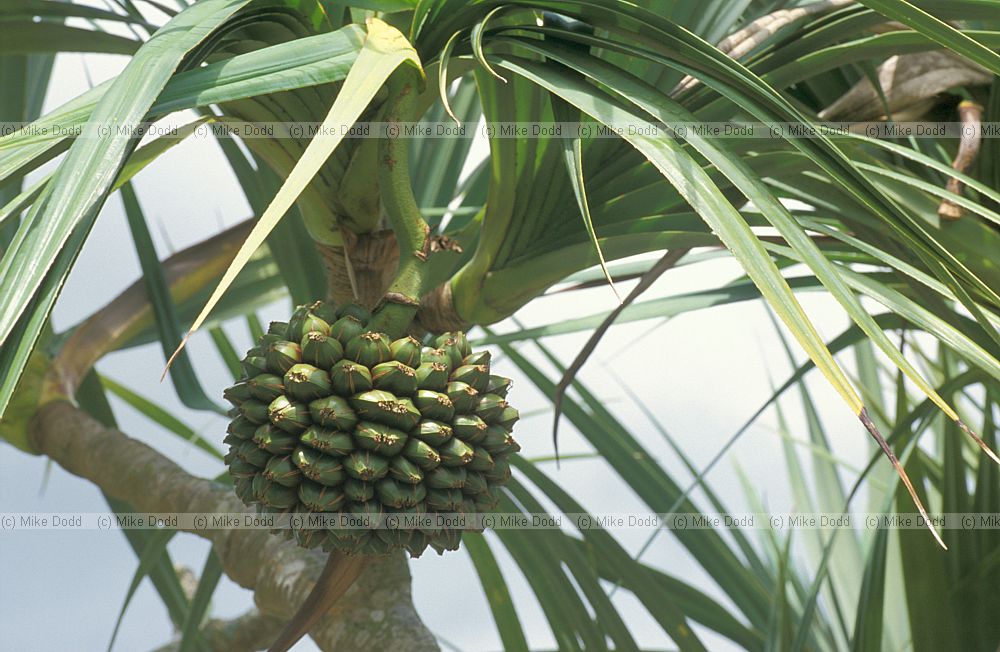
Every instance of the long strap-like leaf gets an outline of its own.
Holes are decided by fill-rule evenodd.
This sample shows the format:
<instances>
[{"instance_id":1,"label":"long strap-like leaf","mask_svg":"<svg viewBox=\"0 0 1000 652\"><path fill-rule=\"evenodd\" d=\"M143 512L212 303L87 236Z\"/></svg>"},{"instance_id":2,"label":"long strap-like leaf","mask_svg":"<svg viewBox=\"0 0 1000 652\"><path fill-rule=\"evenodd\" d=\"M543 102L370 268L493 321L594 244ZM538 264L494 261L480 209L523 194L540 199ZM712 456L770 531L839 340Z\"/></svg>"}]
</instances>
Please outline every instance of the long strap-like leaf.
<instances>
[{"instance_id":1,"label":"long strap-like leaf","mask_svg":"<svg viewBox=\"0 0 1000 652\"><path fill-rule=\"evenodd\" d=\"M3 347L0 364L4 372L0 382L0 415L5 410L21 372L40 335L63 284L125 160L138 142L129 128L144 119L154 101L187 54L250 0L204 0L183 11L142 46L97 105L81 136L74 142L50 183L51 193L33 206L0 263L0 341Z\"/></svg>"}]
</instances>

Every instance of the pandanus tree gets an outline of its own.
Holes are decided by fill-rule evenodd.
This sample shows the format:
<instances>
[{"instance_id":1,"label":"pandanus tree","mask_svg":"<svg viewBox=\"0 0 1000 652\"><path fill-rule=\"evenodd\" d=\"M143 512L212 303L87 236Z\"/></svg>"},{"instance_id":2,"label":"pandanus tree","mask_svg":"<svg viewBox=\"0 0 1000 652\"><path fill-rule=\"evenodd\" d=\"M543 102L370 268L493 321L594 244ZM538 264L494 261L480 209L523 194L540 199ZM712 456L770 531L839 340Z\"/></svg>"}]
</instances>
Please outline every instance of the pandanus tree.
<instances>
[{"instance_id":1,"label":"pandanus tree","mask_svg":"<svg viewBox=\"0 0 1000 652\"><path fill-rule=\"evenodd\" d=\"M809 488L794 450L787 450L788 469L805 504L844 511L865 479L891 465L882 509L999 512L995 418L1000 389L1000 152L979 124L1000 122L1000 6L990 0L884 0L641 2L215 0L176 4L125 0L105 10L70 2L12 2L0 12L3 120L32 123L0 137L0 405L3 438L98 484L114 509L153 512L233 512L245 502L276 510L337 511L344 505L461 510L464 504L519 513L586 510L508 438L507 387L453 332L468 331L541 390L646 505L655 512L726 510L708 488L703 508L689 495L708 470L692 468L691 487L665 471L577 373L612 322L666 317L715 305L763 299L808 360L774 392L763 412L814 369L829 383L875 441L871 463L846 491L818 419L809 420L816 484ZM679 649L705 649L705 637L721 636L746 649L874 649L885 642L922 649L995 649L1000 632L988 612L1000 540L995 530L970 533L844 531L808 542L809 566L793 564L789 544L711 529L673 532L726 598L721 600L635 558L607 531L505 531L461 537L487 592L504 647L529 647L493 551L500 544L524 573L560 649L637 649L632 620L609 596L609 584L631 593ZM143 532L127 532L178 629L181 649L267 646L316 584L324 555L262 531L211 530L212 552L195 595L185 596L160 541ZM92 366L108 353L159 340L178 396L191 409L217 411L222 387L206 392L181 339L205 325L235 375L228 473L212 480L192 477L164 456L116 431L103 392L128 393L98 378ZM164 151L210 125L255 212L251 219L159 261L131 181ZM387 543L368 533L344 546L377 556L348 577L355 587L310 626L322 649L435 649L435 640L413 611L402 547L421 548L427 540ZM54 333L49 316L103 205L120 192L143 269L142 279L73 328ZM533 328L490 329L554 288L579 290L604 282L638 281L614 311ZM115 53L131 57L119 76L40 116L56 51ZM672 268L703 263L731 256L746 276L722 287L644 302L638 297ZM301 308L264 332L241 363L222 326L284 295ZM882 125L929 118L962 123L961 133L917 139L868 137L865 131L822 131L820 119ZM201 622L209 597L222 572L254 592L258 610L233 623ZM852 323L841 335L824 341L797 297L810 290L832 296ZM489 153L477 160L472 137L410 138L405 129L422 119L434 124L481 125ZM592 329L594 337L568 365L538 341L545 336ZM880 615L890 577L904 578L907 618L891 620ZM132 127L188 110L197 117L167 135L149 136ZM258 124L322 126L239 138ZM398 455L413 428L427 428L413 444L439 440L424 450ZM549 125L528 137L507 134L502 125ZM337 467L335 446L368 451ZM835 355L853 351L859 372L852 378ZM197 444L218 456L223 433ZM759 131L700 129L720 124L752 126ZM482 396L460 410L466 386ZM527 449L547 433L518 434ZM927 600L928 592L949 596L947 607ZM304 547L327 540L297 533ZM554 380L535 359L563 374ZM460 461L433 470L436 458Z\"/></svg>"}]
</instances>

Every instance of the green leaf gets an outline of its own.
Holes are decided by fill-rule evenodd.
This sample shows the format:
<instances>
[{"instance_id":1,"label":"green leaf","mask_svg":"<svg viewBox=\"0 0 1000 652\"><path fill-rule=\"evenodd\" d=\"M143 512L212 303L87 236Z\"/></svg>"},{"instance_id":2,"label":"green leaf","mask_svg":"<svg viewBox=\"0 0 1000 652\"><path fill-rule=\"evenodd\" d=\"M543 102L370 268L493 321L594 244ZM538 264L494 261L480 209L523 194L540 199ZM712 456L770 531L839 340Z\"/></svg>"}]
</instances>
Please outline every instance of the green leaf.
<instances>
[{"instance_id":1,"label":"green leaf","mask_svg":"<svg viewBox=\"0 0 1000 652\"><path fill-rule=\"evenodd\" d=\"M417 0L330 0L329 5L339 8L349 8L364 9L387 13L411 10L415 8L418 3Z\"/></svg>"},{"instance_id":2,"label":"green leaf","mask_svg":"<svg viewBox=\"0 0 1000 652\"><path fill-rule=\"evenodd\" d=\"M376 19L368 22L368 34L361 52L352 66L334 103L324 121L325 126L352 124L360 117L384 82L399 65L407 62L419 68L419 60L415 51L403 35L394 28ZM189 329L188 337L197 330L259 246L343 139L342 130L328 129L315 136L248 237L202 311Z\"/></svg>"},{"instance_id":3,"label":"green leaf","mask_svg":"<svg viewBox=\"0 0 1000 652\"><path fill-rule=\"evenodd\" d=\"M491 610L499 634L503 644L503 649L509 652L527 652L529 648L506 583L496 560L483 534L474 532L465 532L462 538L463 547L472 560Z\"/></svg>"},{"instance_id":4,"label":"green leaf","mask_svg":"<svg viewBox=\"0 0 1000 652\"><path fill-rule=\"evenodd\" d=\"M0 338L4 351L0 365L4 370L0 383L0 416L4 412L21 372L38 338L68 273L124 161L138 142L128 134L106 132L108 125L134 125L145 117L154 101L185 56L216 28L246 4L248 0L205 0L185 10L142 46L100 100L80 138L75 141L41 197L29 212L0 263Z\"/></svg>"},{"instance_id":5,"label":"green leaf","mask_svg":"<svg viewBox=\"0 0 1000 652\"><path fill-rule=\"evenodd\" d=\"M956 53L982 66L1000 76L1000 55L929 13L903 0L858 0L863 4L891 19L899 21Z\"/></svg>"},{"instance_id":6,"label":"green leaf","mask_svg":"<svg viewBox=\"0 0 1000 652\"><path fill-rule=\"evenodd\" d=\"M935 313L870 275L866 275L847 268L842 268L839 273L849 287L866 295L930 333L974 364L996 378L1000 379L1000 362L984 346L985 342L977 342L947 320ZM922 383L918 385L925 394L940 407L943 401L932 388L925 389ZM783 247L777 246L783 253L794 259L798 258L797 254ZM945 412L955 420L959 420L956 412ZM768 248L777 247L768 243Z\"/></svg>"},{"instance_id":7,"label":"green leaf","mask_svg":"<svg viewBox=\"0 0 1000 652\"><path fill-rule=\"evenodd\" d=\"M863 408L860 398L830 353L759 240L706 174L673 139L627 133L622 136L647 157L719 236L738 260L809 356L855 414L860 414ZM566 74L551 66L544 66L524 59L495 55L502 66L526 77L564 99L605 125L634 124L645 128L646 133L656 133L651 124L645 119Z\"/></svg>"},{"instance_id":8,"label":"green leaf","mask_svg":"<svg viewBox=\"0 0 1000 652\"><path fill-rule=\"evenodd\" d=\"M965 637L957 630L958 622L950 612L954 609L949 600L932 600L928 596L949 596L947 565L951 562L919 530L901 529L896 531L899 543L905 590L905 594L897 599L905 599L909 618L912 644L915 651L922 652L949 648ZM925 469L919 457L914 456L907 464L907 470L918 485L924 483ZM907 498L901 489L895 493L897 509L904 510Z\"/></svg>"},{"instance_id":9,"label":"green leaf","mask_svg":"<svg viewBox=\"0 0 1000 652\"><path fill-rule=\"evenodd\" d=\"M502 4L492 9L486 14L482 20L477 22L472 28L470 32L470 36L472 51L473 55L483 68L487 71L497 80L506 84L507 80L494 69L486 58L483 52L483 37L488 21L506 8Z\"/></svg>"},{"instance_id":10,"label":"green leaf","mask_svg":"<svg viewBox=\"0 0 1000 652\"><path fill-rule=\"evenodd\" d=\"M433 208L446 207L456 198L463 196L463 183L468 184L474 181L476 174L472 174L464 180L460 180L473 143L473 138L422 139L412 143L411 166L410 170L417 202L426 216L430 219ZM482 115L474 84L462 79L448 104L447 113L443 114L444 105L433 107L426 119L430 121L443 121L446 114L462 123L476 123ZM456 224L453 218L451 225Z\"/></svg>"},{"instance_id":11,"label":"green leaf","mask_svg":"<svg viewBox=\"0 0 1000 652\"><path fill-rule=\"evenodd\" d=\"M287 218L280 221L266 239L267 246L279 269L295 305L310 303L320 297L326 297L326 284L324 276L314 272L323 265L314 243L302 221L299 207L293 206ZM280 187L280 178L258 158L251 154L248 158L230 137L222 137L217 140L232 168L255 215L262 215L267 207L267 196L273 195Z\"/></svg>"},{"instance_id":12,"label":"green leaf","mask_svg":"<svg viewBox=\"0 0 1000 652\"><path fill-rule=\"evenodd\" d=\"M110 11L74 3L49 0L1 0L0 5L0 21L8 21L12 19L27 19L33 22L46 22L33 19L55 18L59 19L71 17L129 23L140 25L154 32L157 27L142 20L141 16L124 15ZM59 24L53 21L47 24Z\"/></svg>"},{"instance_id":13,"label":"green leaf","mask_svg":"<svg viewBox=\"0 0 1000 652\"><path fill-rule=\"evenodd\" d=\"M181 630L181 638L178 648L178 652L194 652L200 645L200 626L206 616L211 598L223 573L221 563L213 548L210 550L198 581L198 585L192 600L190 610Z\"/></svg>"},{"instance_id":14,"label":"green leaf","mask_svg":"<svg viewBox=\"0 0 1000 652\"><path fill-rule=\"evenodd\" d=\"M239 55L226 60L176 74L167 84L150 109L150 116L156 116L193 107L224 103L255 96L343 80L361 48L364 32L360 26L350 25L332 33L303 38ZM112 80L101 84L65 104L34 123L35 129L0 137L0 180L32 162L37 164L58 153L57 147L69 139L64 131L51 128L81 126L88 122L100 100L116 82Z\"/></svg>"},{"instance_id":15,"label":"green leaf","mask_svg":"<svg viewBox=\"0 0 1000 652\"><path fill-rule=\"evenodd\" d=\"M495 532L515 561L537 597L560 650L572 651L602 647L603 637L596 624L590 615L562 565L551 564L551 558L538 544L537 539L526 532L514 529L502 529ZM525 513L505 491L501 496L499 509L508 513ZM540 530L531 534L538 534L544 532Z\"/></svg>"},{"instance_id":16,"label":"green leaf","mask_svg":"<svg viewBox=\"0 0 1000 652\"><path fill-rule=\"evenodd\" d=\"M168 285L140 205L131 183L126 183L120 188L127 220L142 271L142 277L151 306L161 345L165 357L169 356L181 336L181 331ZM202 388L189 357L182 353L175 361L169 372L174 387L183 404L191 409L213 411L224 415L226 410L209 399Z\"/></svg>"},{"instance_id":17,"label":"green leaf","mask_svg":"<svg viewBox=\"0 0 1000 652\"><path fill-rule=\"evenodd\" d=\"M447 114L458 126L462 123L455 115L450 104L448 96L448 65L454 45L461 33L457 31L447 42L439 57L438 74L438 88L440 100Z\"/></svg>"},{"instance_id":18,"label":"green leaf","mask_svg":"<svg viewBox=\"0 0 1000 652\"><path fill-rule=\"evenodd\" d=\"M933 584L943 582L944 574L939 563L946 554L928 538L922 529L905 529L896 530L903 553L904 576L907 582L907 594L914 643L919 641L917 630L913 625L915 615L914 610L926 607L926 595L944 595L948 590ZM908 452L913 450L920 439L910 433L924 433L926 422L933 416L936 406L928 397L902 417L897 417L895 425L886 440L894 445L899 445L899 439L909 436L902 458L906 461ZM807 626L815 615L819 590L824 580L827 567L839 529L832 531L826 543L815 581L805 597L802 622ZM937 387L937 393L946 396L968 385L982 382L983 374L978 370L970 370L947 380ZM875 453L848 493L842 510L847 510L862 484L881 457L879 453ZM905 505L907 494L894 478L886 501L895 500L899 511L906 511L898 505ZM919 487L923 481L923 468L920 455L916 455L906 465L907 471L913 474ZM805 650L805 629L801 629L792 647L796 650ZM908 569L907 553L903 548L904 544L913 546L916 553L912 566ZM954 640L958 639L951 632L944 632L944 636ZM927 630L933 630L933 618L928 621ZM938 609L943 605L935 604L933 608ZM911 591L910 583L917 585ZM918 615L918 619L927 617Z\"/></svg>"},{"instance_id":19,"label":"green leaf","mask_svg":"<svg viewBox=\"0 0 1000 652\"><path fill-rule=\"evenodd\" d=\"M180 627L186 616L189 606L168 551L164 547L159 559L151 565L148 575L153 585L167 609L170 618L176 627ZM106 427L113 428L117 425L96 372L91 371L81 382L76 397L80 407ZM121 531L138 558L150 543L152 536L162 530L151 530L126 528ZM125 514L135 513L134 509L127 503L102 492L103 496L112 512Z\"/></svg>"},{"instance_id":20,"label":"green leaf","mask_svg":"<svg viewBox=\"0 0 1000 652\"><path fill-rule=\"evenodd\" d=\"M113 646L126 611L135 593L143 579L150 573L152 567L160 562L169 542L178 531L171 529L157 529L152 532L146 541L139 558L139 563L126 592L125 598L117 618L108 647L108 652L112 650Z\"/></svg>"},{"instance_id":21,"label":"green leaf","mask_svg":"<svg viewBox=\"0 0 1000 652\"><path fill-rule=\"evenodd\" d=\"M700 511L683 494L676 481L667 474L628 430L605 409L599 400L578 381L571 386L586 402L587 410L570 396L565 399L564 414L642 500L655 512L664 513L675 511L688 512ZM711 530L673 530L672 532L752 623L759 624L767 620L768 588L746 567L745 563L717 533ZM509 345L502 345L501 349L527 376L544 395L552 397L556 384L518 351ZM561 374L564 368L547 349L537 346Z\"/></svg>"},{"instance_id":22,"label":"green leaf","mask_svg":"<svg viewBox=\"0 0 1000 652\"><path fill-rule=\"evenodd\" d=\"M621 616L600 585L593 563L575 547L567 546L558 532L547 530L539 530L529 534L565 564L572 574L581 592L590 604L594 612L596 623L605 636L612 640L616 649L638 651L638 647ZM684 624L682 615L675 609L675 616L679 621L681 626L668 630L679 646L681 650L705 650L699 640ZM511 479L506 488L529 513L538 513L547 514L547 510L515 479Z\"/></svg>"},{"instance_id":23,"label":"green leaf","mask_svg":"<svg viewBox=\"0 0 1000 652\"><path fill-rule=\"evenodd\" d=\"M995 224L1000 225L1000 214L977 202L971 200L962 195L951 192L944 188L918 178L880 166L860 162L856 163L858 168L879 176L884 177L926 192L931 195L948 200L974 213ZM948 176L955 176L954 170ZM988 195L995 195L995 192L989 192Z\"/></svg>"},{"instance_id":24,"label":"green leaf","mask_svg":"<svg viewBox=\"0 0 1000 652\"><path fill-rule=\"evenodd\" d=\"M194 133L200 125L211 122L211 118L206 117L191 122L177 128L175 133L158 137L139 148L129 157L115 181L112 189L116 190L144 169L158 157ZM7 205L0 209L0 226L4 225L5 221L15 217L34 202L42 192L47 184L51 181L53 174L48 174L34 183L26 190L12 199Z\"/></svg>"},{"instance_id":25,"label":"green leaf","mask_svg":"<svg viewBox=\"0 0 1000 652\"><path fill-rule=\"evenodd\" d=\"M616 325L649 319L668 318L695 311L728 304L759 299L762 295L759 289L751 280L730 283L721 287L670 296L638 303L627 307L616 320ZM496 345L591 330L601 325L611 313L611 310L534 327L520 329L506 333L489 333L474 340L475 345ZM799 292L821 290L823 286L812 276L802 276L787 279L790 287Z\"/></svg>"},{"instance_id":26,"label":"green leaf","mask_svg":"<svg viewBox=\"0 0 1000 652\"><path fill-rule=\"evenodd\" d=\"M637 597L665 631L681 649L698 649L702 645L688 623L684 611L684 605L675 602L673 598L632 560L628 554L609 533L595 524L580 531L586 544L593 548L592 555L605 561ZM585 514L587 510L534 466L519 456L512 456L512 465L517 468L552 500L564 513Z\"/></svg>"},{"instance_id":27,"label":"green leaf","mask_svg":"<svg viewBox=\"0 0 1000 652\"><path fill-rule=\"evenodd\" d=\"M785 443L785 451L796 496L796 504L801 511L806 507L827 513L837 513L845 503L846 497L838 471L838 461L832 456L832 450L816 408L816 404L801 377L795 381L799 393L809 435L812 465L809 471L800 466L796 453ZM861 548L854 531L841 532L829 562L828 591L824 596L834 602L852 600L860 589L857 576L863 565ZM822 531L808 532L809 551L814 564L818 564L823 555ZM793 368L797 367L791 348L774 318L769 314L788 360ZM870 405L881 399L880 391L867 391L871 386L865 382L865 375L861 374L862 395ZM788 429L780 403L775 402L781 433L787 433ZM845 625L835 631L843 637L838 639L838 644L846 645L849 634ZM815 503L809 493L807 477L812 479ZM854 350L872 350L860 341ZM870 481L869 485L875 488L877 483ZM857 469L849 469L856 474Z\"/></svg>"},{"instance_id":28,"label":"green leaf","mask_svg":"<svg viewBox=\"0 0 1000 652\"><path fill-rule=\"evenodd\" d=\"M108 391L169 432L194 445L220 461L223 459L223 454L214 446L195 431L162 407L106 376L100 376L101 385Z\"/></svg>"},{"instance_id":29,"label":"green leaf","mask_svg":"<svg viewBox=\"0 0 1000 652\"><path fill-rule=\"evenodd\" d=\"M684 137L737 186L799 254L801 260L806 263L851 317L893 362L952 419L958 421L958 414L943 399L935 394L932 387L876 325L862 306L838 271L791 216L785 206L778 201L740 158L727 150L720 141L706 139L693 130ZM623 74L608 65L586 59L575 51L564 48L536 46L542 51L605 84L664 123L695 122L696 117L653 88ZM838 382L846 384L846 380L830 357L828 370L820 369L856 413L860 412L862 402L851 387L838 388ZM783 315L763 286L765 296L810 356L823 355L824 348L814 342L816 353L810 352L810 348L787 314ZM752 271L737 252L733 252L759 285L762 277ZM725 242L727 237L718 224L706 219ZM805 320L804 327L812 327ZM732 251L733 244L726 243Z\"/></svg>"},{"instance_id":30,"label":"green leaf","mask_svg":"<svg viewBox=\"0 0 1000 652\"><path fill-rule=\"evenodd\" d=\"M566 133L561 138L567 170L587 233L598 256L600 268L620 304L622 299L610 274L594 228L586 193L583 164L582 140L578 134L572 135ZM557 98L553 98L552 105L555 118L557 122L567 123L579 121L580 117L579 111L573 110L562 101Z\"/></svg>"},{"instance_id":31,"label":"green leaf","mask_svg":"<svg viewBox=\"0 0 1000 652\"><path fill-rule=\"evenodd\" d=\"M857 601L857 612L854 632L851 642L852 651L862 652L866 650L880 649L882 645L883 629L883 618L885 595L885 582L887 570L887 551L890 529L883 527L876 530L869 552L868 562L865 566L863 582Z\"/></svg>"},{"instance_id":32,"label":"green leaf","mask_svg":"<svg viewBox=\"0 0 1000 652\"><path fill-rule=\"evenodd\" d=\"M624 43L590 39L572 33L572 40L586 42L654 61L696 76L732 102L764 121L808 123L808 118L785 99L739 64L724 56L712 47L655 14L627 5L614 5L611 9L585 1L583 13L599 20L619 17L628 30L616 21L611 21L608 28L628 42ZM881 192L826 137L802 138L796 136L788 139L796 148L810 156L845 192L845 196L861 202L901 239L901 245L913 250L944 282L948 283L971 311L976 312L957 286L959 279L995 303L1000 303L1000 296L948 248L942 245L937 235L924 220L901 208L894 199ZM522 39L521 44L535 44Z\"/></svg>"},{"instance_id":33,"label":"green leaf","mask_svg":"<svg viewBox=\"0 0 1000 652\"><path fill-rule=\"evenodd\" d=\"M142 44L138 41L102 31L83 29L51 22L36 22L28 20L1 20L0 24L4 31L4 38L0 43L0 53L15 53L84 52L131 55L135 53Z\"/></svg>"},{"instance_id":34,"label":"green leaf","mask_svg":"<svg viewBox=\"0 0 1000 652\"><path fill-rule=\"evenodd\" d=\"M239 379L243 374L240 363L240 357L230 340L221 326L216 326L209 329L209 332L216 347L226 366L234 380Z\"/></svg>"}]
</instances>

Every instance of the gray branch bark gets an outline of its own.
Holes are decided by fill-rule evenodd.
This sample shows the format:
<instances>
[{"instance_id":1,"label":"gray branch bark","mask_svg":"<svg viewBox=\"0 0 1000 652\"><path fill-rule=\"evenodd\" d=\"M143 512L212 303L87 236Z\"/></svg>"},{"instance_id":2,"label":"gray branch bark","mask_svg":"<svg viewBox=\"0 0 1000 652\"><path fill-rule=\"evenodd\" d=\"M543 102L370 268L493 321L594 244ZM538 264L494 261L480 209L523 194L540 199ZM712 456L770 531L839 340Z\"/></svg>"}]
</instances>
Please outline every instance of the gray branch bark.
<instances>
[{"instance_id":1,"label":"gray branch bark","mask_svg":"<svg viewBox=\"0 0 1000 652\"><path fill-rule=\"evenodd\" d=\"M246 508L226 486L191 475L152 448L113 429L109 429L66 401L56 400L41 407L31 427L31 445L70 472L94 483L109 494L132 504L138 511L155 513L184 512L247 512ZM422 622L413 606L408 565L402 552L385 559L371 562L356 583L310 633L321 650L403 649L420 652L439 650L434 637ZM211 541L227 575L239 585L253 591L255 603L262 614L285 621L292 616L311 589L325 561L325 554L306 550L261 530L201 530L192 532Z\"/></svg>"},{"instance_id":2,"label":"gray branch bark","mask_svg":"<svg viewBox=\"0 0 1000 652\"><path fill-rule=\"evenodd\" d=\"M818 114L824 120L859 121L886 119L886 103L892 119L902 121L919 119L935 102L938 95L952 88L968 85L985 85L992 82L992 74L976 64L948 51L930 51L918 53L892 56L877 67L877 78L882 92L882 96L867 78L860 81L834 103Z\"/></svg>"},{"instance_id":3,"label":"gray branch bark","mask_svg":"<svg viewBox=\"0 0 1000 652\"><path fill-rule=\"evenodd\" d=\"M212 652L254 652L265 649L269 643L278 635L284 623L279 619L261 614L258 610L253 609L233 619L211 619L201 627L202 637ZM180 640L175 640L158 648L153 652L178 652Z\"/></svg>"},{"instance_id":4,"label":"gray branch bark","mask_svg":"<svg viewBox=\"0 0 1000 652\"><path fill-rule=\"evenodd\" d=\"M806 17L833 11L852 4L855 0L821 0L813 3L797 7L778 10L757 19L720 41L716 47L730 58L737 60L741 59L781 30ZM670 94L675 95L696 86L700 81L687 75L678 84Z\"/></svg>"}]
</instances>

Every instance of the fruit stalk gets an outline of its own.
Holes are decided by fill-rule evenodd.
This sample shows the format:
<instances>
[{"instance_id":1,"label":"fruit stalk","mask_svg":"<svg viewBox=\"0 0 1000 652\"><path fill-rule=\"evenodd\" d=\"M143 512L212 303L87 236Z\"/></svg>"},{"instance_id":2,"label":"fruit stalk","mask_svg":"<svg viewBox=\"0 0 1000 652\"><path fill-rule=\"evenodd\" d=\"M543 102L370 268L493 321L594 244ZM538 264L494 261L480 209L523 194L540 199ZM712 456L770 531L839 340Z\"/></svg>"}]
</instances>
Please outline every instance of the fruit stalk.
<instances>
[{"instance_id":1,"label":"fruit stalk","mask_svg":"<svg viewBox=\"0 0 1000 652\"><path fill-rule=\"evenodd\" d=\"M312 629L327 611L353 584L362 573L368 558L362 555L349 555L337 552L331 552L313 588L301 605L295 617L270 646L267 652L284 652L289 649Z\"/></svg>"},{"instance_id":2,"label":"fruit stalk","mask_svg":"<svg viewBox=\"0 0 1000 652\"><path fill-rule=\"evenodd\" d=\"M379 187L383 205L399 244L399 264L396 275L385 296L385 303L377 313L371 325L372 330L384 332L394 338L403 335L415 316L418 307L429 249L429 228L420 211L412 191L408 160L409 140L402 137L404 124L417 118L418 72L414 68L404 65L389 79L389 98L383 117L387 132L380 141L379 154Z\"/></svg>"}]
</instances>

